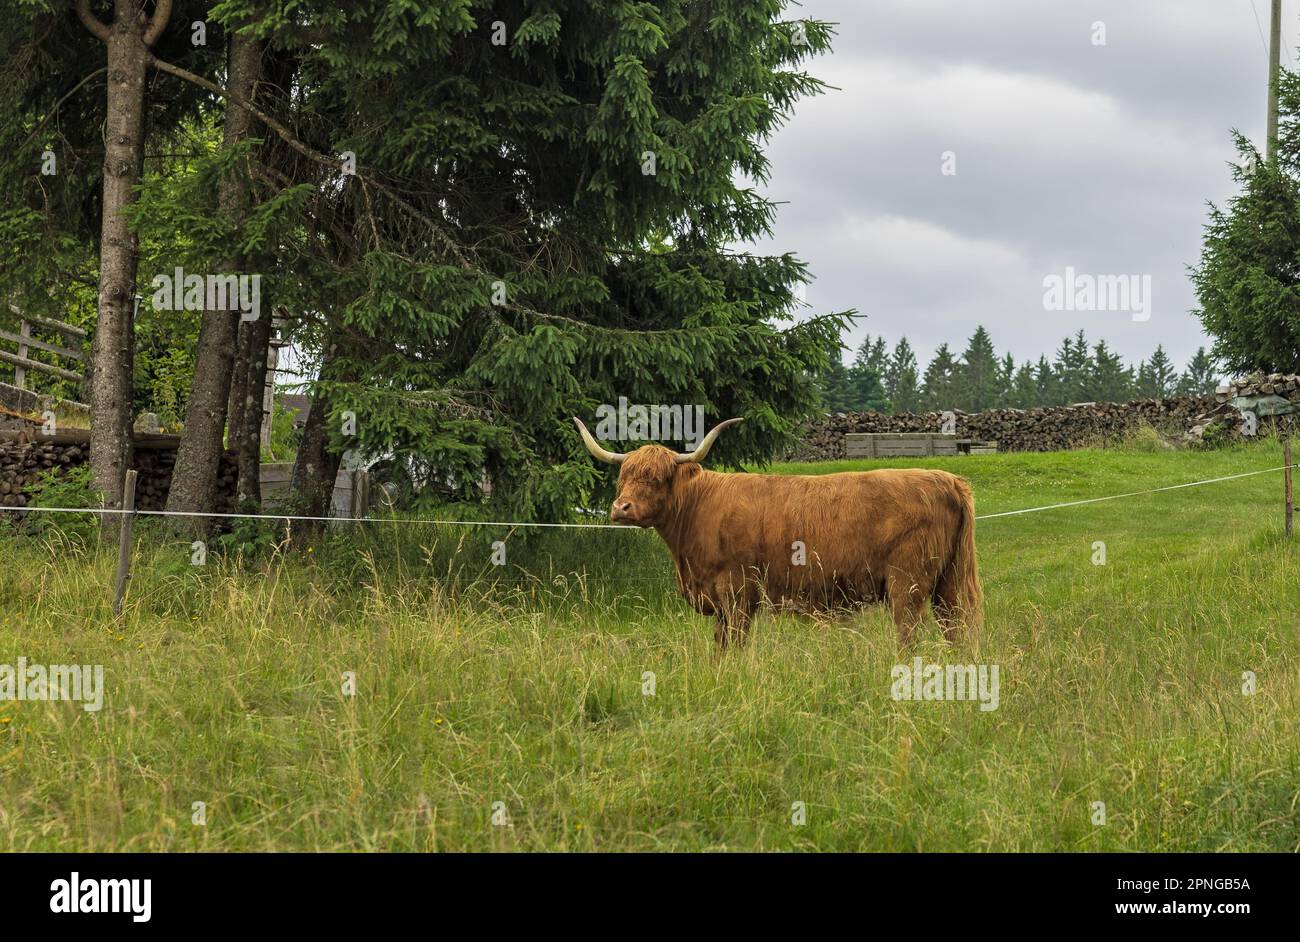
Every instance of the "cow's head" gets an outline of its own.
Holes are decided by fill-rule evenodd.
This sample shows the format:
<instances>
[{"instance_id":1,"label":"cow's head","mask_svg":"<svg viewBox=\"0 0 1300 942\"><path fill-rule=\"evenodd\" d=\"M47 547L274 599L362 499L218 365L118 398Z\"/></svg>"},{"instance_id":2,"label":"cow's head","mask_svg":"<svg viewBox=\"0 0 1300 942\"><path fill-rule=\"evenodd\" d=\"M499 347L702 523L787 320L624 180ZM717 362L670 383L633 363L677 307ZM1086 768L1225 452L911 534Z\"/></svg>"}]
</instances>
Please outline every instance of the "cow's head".
<instances>
[{"instance_id":1,"label":"cow's head","mask_svg":"<svg viewBox=\"0 0 1300 942\"><path fill-rule=\"evenodd\" d=\"M574 416L574 421L589 452L601 461L620 466L618 495L612 504L610 517L613 522L632 526L651 527L665 523L674 511L681 486L700 471L699 465L724 429L741 422L743 418L732 418L719 423L710 431L695 450L689 453L677 453L658 445L645 445L628 454L610 452L600 446L580 420Z\"/></svg>"}]
</instances>

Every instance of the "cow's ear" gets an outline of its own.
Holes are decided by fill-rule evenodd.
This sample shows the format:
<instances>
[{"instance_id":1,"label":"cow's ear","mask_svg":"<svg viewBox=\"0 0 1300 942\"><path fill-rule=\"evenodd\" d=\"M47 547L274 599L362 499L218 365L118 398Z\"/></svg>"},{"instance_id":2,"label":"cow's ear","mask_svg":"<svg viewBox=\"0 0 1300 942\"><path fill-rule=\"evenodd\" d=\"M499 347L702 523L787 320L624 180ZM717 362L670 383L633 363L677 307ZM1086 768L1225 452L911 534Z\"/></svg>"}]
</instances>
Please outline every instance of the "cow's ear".
<instances>
[{"instance_id":1,"label":"cow's ear","mask_svg":"<svg viewBox=\"0 0 1300 942\"><path fill-rule=\"evenodd\" d=\"M675 481L686 481L701 473L701 466L695 462L687 462L675 465Z\"/></svg>"}]
</instances>

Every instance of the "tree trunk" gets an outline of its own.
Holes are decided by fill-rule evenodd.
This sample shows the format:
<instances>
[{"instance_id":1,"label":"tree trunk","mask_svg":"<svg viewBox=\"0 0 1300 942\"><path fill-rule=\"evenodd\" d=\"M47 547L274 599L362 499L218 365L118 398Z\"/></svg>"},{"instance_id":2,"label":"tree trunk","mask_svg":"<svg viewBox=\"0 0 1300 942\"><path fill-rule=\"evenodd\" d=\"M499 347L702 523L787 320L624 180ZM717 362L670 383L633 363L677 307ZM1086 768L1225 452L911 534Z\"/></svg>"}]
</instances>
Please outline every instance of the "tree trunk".
<instances>
[{"instance_id":1,"label":"tree trunk","mask_svg":"<svg viewBox=\"0 0 1300 942\"><path fill-rule=\"evenodd\" d=\"M329 403L322 388L318 386L312 390L311 402L298 450L292 477L292 491L295 496L299 513L311 516L328 516L330 508L334 484L342 457L341 453L330 449L326 419ZM334 378L337 360L336 350L332 346L323 359L320 372L320 378Z\"/></svg>"},{"instance_id":2,"label":"tree trunk","mask_svg":"<svg viewBox=\"0 0 1300 942\"><path fill-rule=\"evenodd\" d=\"M267 373L268 350L273 326L272 317L269 312L257 321L248 323L249 351L244 380L240 385L244 394L244 401L241 407L242 419L236 441L232 438L232 445L237 449L238 467L237 499L239 507L261 510L260 480L261 432L263 413L263 404Z\"/></svg>"},{"instance_id":3,"label":"tree trunk","mask_svg":"<svg viewBox=\"0 0 1300 942\"><path fill-rule=\"evenodd\" d=\"M227 432L227 441L232 448L243 436L243 411L247 396L246 382L248 374L250 351L250 329L253 323L240 320L238 325L229 397Z\"/></svg>"},{"instance_id":4,"label":"tree trunk","mask_svg":"<svg viewBox=\"0 0 1300 942\"><path fill-rule=\"evenodd\" d=\"M133 330L138 254L138 242L122 211L135 200L135 189L142 176L145 86L149 55L144 21L132 0L116 0L114 24L109 28L92 16L84 0L76 9L86 28L107 45L107 90L98 308L92 351L90 462L96 487L104 493L106 507L121 508L124 477L132 459L132 416ZM105 517L106 531L116 531L117 519ZM166 18L167 12L160 9L157 15Z\"/></svg>"},{"instance_id":5,"label":"tree trunk","mask_svg":"<svg viewBox=\"0 0 1300 942\"><path fill-rule=\"evenodd\" d=\"M229 310L205 309L200 329L193 386L187 404L184 433L178 451L167 503L168 511L214 512L217 508L217 483L232 377L234 353L240 316L238 299L231 299ZM236 33L229 35L229 89L243 100L253 101L261 63L261 43ZM219 210L226 218L240 224L246 214L249 194L249 174L237 171L222 178L218 192ZM249 110L227 101L222 145L229 149L237 146L248 137L252 119ZM217 273L240 273L246 261L240 253L233 253L217 265ZM188 525L187 530L206 531L206 523ZM259 319L269 321L270 311L258 311Z\"/></svg>"}]
</instances>

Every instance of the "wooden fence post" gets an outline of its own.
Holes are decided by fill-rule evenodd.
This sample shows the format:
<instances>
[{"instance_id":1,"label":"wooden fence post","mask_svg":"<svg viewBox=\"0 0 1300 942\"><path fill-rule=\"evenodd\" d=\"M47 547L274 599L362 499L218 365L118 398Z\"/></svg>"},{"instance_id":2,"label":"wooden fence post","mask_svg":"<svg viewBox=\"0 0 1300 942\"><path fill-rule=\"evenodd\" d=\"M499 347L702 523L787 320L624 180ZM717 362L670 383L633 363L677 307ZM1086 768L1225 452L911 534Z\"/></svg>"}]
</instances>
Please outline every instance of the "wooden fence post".
<instances>
[{"instance_id":1,"label":"wooden fence post","mask_svg":"<svg viewBox=\"0 0 1300 942\"><path fill-rule=\"evenodd\" d=\"M20 389L25 389L26 368L21 365L15 365L15 386ZM21 322L20 329L20 336L25 339L31 337L31 323L24 318ZM20 342L17 349L17 356L25 361L29 355L28 345L24 342Z\"/></svg>"},{"instance_id":2,"label":"wooden fence post","mask_svg":"<svg viewBox=\"0 0 1300 942\"><path fill-rule=\"evenodd\" d=\"M1291 538L1293 534L1293 489L1292 466L1292 445L1289 433L1284 440L1284 462L1285 466L1284 477L1285 503L1285 536Z\"/></svg>"},{"instance_id":3,"label":"wooden fence post","mask_svg":"<svg viewBox=\"0 0 1300 942\"><path fill-rule=\"evenodd\" d=\"M364 518L368 516L369 510L369 476L368 471L359 469L352 472L352 503L350 516L354 518Z\"/></svg>"},{"instance_id":4,"label":"wooden fence post","mask_svg":"<svg viewBox=\"0 0 1300 942\"><path fill-rule=\"evenodd\" d=\"M137 479L137 471L133 469L127 471L125 476L121 519L119 529L119 553L117 566L113 612L115 617L120 616L127 582L129 578L130 559L132 543L132 529L135 512L135 495Z\"/></svg>"}]
</instances>

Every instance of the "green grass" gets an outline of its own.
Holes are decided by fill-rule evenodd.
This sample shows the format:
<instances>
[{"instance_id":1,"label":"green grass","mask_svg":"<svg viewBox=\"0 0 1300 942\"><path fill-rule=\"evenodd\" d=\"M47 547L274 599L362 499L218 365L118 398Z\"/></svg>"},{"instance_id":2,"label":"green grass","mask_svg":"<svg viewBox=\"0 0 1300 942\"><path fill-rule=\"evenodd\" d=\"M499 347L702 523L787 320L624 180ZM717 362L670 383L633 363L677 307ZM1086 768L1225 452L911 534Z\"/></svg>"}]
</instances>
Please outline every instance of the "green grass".
<instances>
[{"instance_id":1,"label":"green grass","mask_svg":"<svg viewBox=\"0 0 1300 942\"><path fill-rule=\"evenodd\" d=\"M1182 850L1295 851L1300 845L1300 582L1295 549L1281 537L1281 473L980 523L977 532L987 605L982 637L950 649L927 620L912 651L899 651L888 615L878 608L838 621L760 615L746 648L716 656L710 624L674 596L666 553L649 531L564 531L509 539L507 572L489 566L491 531L380 523L361 540L337 533L289 556L273 551L241 563L214 553L203 568L189 565L190 547L143 525L125 616L115 625L108 608L115 551L87 547L77 536L0 537L0 661L105 664L107 704L93 715L67 703L0 702L0 850ZM1276 442L1212 452L1099 451L985 456L907 462L957 471L972 480L980 514L1130 491L1280 465ZM918 654L928 661L999 664L1000 708L982 713L974 703L892 701L890 668ZM782 473L819 472L883 465L884 461L779 466ZM341 672L356 671L357 695L341 695ZM207 826L190 823L194 801L208 803ZM1256 672L1258 692L1242 694L1242 672ZM501 802L511 826L493 826L493 802ZM805 803L807 824L791 824L793 802ZM1106 543L1106 565L1093 566L1094 541ZM1106 825L1090 822L1095 801L1106 804ZM655 696L642 696L643 674L655 674Z\"/></svg>"}]
</instances>

